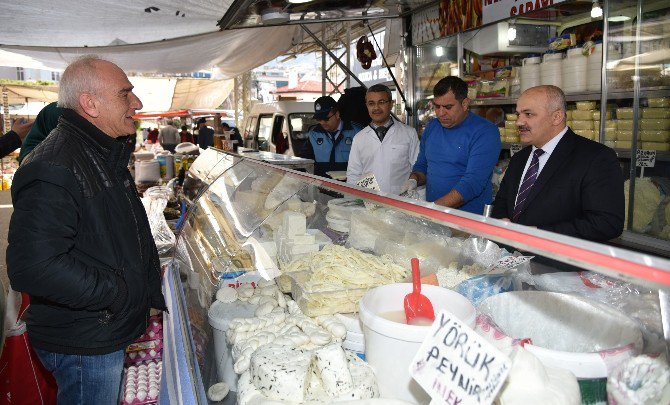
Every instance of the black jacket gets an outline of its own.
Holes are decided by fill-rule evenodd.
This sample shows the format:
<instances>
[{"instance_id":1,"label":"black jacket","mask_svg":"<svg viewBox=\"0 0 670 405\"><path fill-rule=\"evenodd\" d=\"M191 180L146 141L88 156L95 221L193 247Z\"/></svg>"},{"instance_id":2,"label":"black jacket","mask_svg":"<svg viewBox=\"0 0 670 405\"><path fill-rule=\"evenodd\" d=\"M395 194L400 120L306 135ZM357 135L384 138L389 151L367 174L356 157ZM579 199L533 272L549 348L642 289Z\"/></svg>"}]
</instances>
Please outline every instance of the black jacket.
<instances>
[{"instance_id":1,"label":"black jacket","mask_svg":"<svg viewBox=\"0 0 670 405\"><path fill-rule=\"evenodd\" d=\"M593 241L605 241L619 236L622 232L624 224L624 202L623 175L615 152L608 147L575 134L570 128L557 145L540 173L527 198L525 207L516 222L541 229ZM524 168L532 149L529 145L513 156L495 197L492 218L512 218L516 197Z\"/></svg>"},{"instance_id":2,"label":"black jacket","mask_svg":"<svg viewBox=\"0 0 670 405\"><path fill-rule=\"evenodd\" d=\"M146 215L127 167L130 154L134 148L134 136L111 138L73 111L66 109L55 130L26 157L14 177L12 191L14 210L10 223L7 254L8 272L13 289L29 293L31 300L26 319L30 341L35 347L59 353L92 355L110 353L125 347L145 331L150 308L165 309L165 302L161 290L160 263Z\"/></svg>"}]
</instances>

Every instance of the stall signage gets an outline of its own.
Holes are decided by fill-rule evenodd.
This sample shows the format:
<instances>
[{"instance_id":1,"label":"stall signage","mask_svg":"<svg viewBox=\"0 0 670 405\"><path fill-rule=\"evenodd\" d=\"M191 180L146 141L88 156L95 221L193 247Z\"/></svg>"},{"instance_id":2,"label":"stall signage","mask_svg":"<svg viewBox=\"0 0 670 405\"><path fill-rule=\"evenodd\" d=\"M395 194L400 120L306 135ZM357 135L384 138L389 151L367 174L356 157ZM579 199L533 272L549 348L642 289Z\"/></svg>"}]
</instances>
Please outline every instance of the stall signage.
<instances>
[{"instance_id":1,"label":"stall signage","mask_svg":"<svg viewBox=\"0 0 670 405\"><path fill-rule=\"evenodd\" d=\"M510 157L512 156L521 150L523 146L521 144L515 143L510 145Z\"/></svg>"},{"instance_id":2,"label":"stall signage","mask_svg":"<svg viewBox=\"0 0 670 405\"><path fill-rule=\"evenodd\" d=\"M636 167L654 167L655 165L656 154L656 150L642 150L638 149L636 152Z\"/></svg>"},{"instance_id":3,"label":"stall signage","mask_svg":"<svg viewBox=\"0 0 670 405\"><path fill-rule=\"evenodd\" d=\"M495 263L488 268L487 271L488 273L495 272L502 272L516 268L520 265L530 261L535 256L507 256L500 259Z\"/></svg>"},{"instance_id":4,"label":"stall signage","mask_svg":"<svg viewBox=\"0 0 670 405\"><path fill-rule=\"evenodd\" d=\"M377 191L381 190L379 185L374 174L370 173L370 174L366 175L357 182L357 185L361 187ZM377 208L375 204L364 200L364 204L367 209L370 210Z\"/></svg>"},{"instance_id":5,"label":"stall signage","mask_svg":"<svg viewBox=\"0 0 670 405\"><path fill-rule=\"evenodd\" d=\"M564 0L482 0L483 4L482 23L487 24L528 13L566 1Z\"/></svg>"},{"instance_id":6,"label":"stall signage","mask_svg":"<svg viewBox=\"0 0 670 405\"><path fill-rule=\"evenodd\" d=\"M431 403L457 405L491 404L505 381L511 367L511 360L483 337L462 322L447 310L442 310L438 314L426 338L410 364L410 374L433 399Z\"/></svg>"}]
</instances>

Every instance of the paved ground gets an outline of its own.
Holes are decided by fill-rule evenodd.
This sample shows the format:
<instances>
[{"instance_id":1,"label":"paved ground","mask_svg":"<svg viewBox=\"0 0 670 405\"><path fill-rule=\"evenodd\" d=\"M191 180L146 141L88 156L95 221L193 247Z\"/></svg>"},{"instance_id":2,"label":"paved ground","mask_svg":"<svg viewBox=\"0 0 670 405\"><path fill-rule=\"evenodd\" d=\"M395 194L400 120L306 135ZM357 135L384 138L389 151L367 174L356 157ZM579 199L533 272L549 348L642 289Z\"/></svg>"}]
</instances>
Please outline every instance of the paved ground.
<instances>
[{"instance_id":1,"label":"paved ground","mask_svg":"<svg viewBox=\"0 0 670 405\"><path fill-rule=\"evenodd\" d=\"M0 279L5 289L3 294L6 295L7 289L9 282L7 277L6 262L6 257L7 239L9 222L13 211L11 203L11 194L9 190L2 190L0 193Z\"/></svg>"}]
</instances>

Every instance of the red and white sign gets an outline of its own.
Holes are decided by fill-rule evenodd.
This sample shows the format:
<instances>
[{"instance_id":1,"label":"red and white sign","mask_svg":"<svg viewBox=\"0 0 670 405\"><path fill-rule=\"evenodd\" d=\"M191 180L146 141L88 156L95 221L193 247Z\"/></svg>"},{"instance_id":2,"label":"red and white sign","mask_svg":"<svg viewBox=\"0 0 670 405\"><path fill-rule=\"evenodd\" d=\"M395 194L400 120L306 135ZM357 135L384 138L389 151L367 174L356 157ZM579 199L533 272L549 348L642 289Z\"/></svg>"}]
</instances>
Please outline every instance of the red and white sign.
<instances>
[{"instance_id":1,"label":"red and white sign","mask_svg":"<svg viewBox=\"0 0 670 405\"><path fill-rule=\"evenodd\" d=\"M552 6L556 4L564 2L566 0L482 0L483 4L483 11L482 20L483 24L488 24L494 22L529 13L543 8Z\"/></svg>"}]
</instances>

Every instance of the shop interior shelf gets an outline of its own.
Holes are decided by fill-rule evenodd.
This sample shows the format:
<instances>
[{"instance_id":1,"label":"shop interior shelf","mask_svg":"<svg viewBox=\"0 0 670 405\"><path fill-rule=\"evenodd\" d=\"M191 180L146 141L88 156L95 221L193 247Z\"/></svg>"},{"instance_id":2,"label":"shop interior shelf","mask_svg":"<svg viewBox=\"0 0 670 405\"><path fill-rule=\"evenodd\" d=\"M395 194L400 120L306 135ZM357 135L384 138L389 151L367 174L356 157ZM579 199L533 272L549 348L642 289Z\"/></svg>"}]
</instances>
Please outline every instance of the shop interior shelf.
<instances>
[{"instance_id":1,"label":"shop interior shelf","mask_svg":"<svg viewBox=\"0 0 670 405\"><path fill-rule=\"evenodd\" d=\"M475 99L470 103L474 106L507 105L516 103L517 97L505 97L503 98ZM660 87L653 87L642 89L639 95L643 98L666 97L670 95L670 87L666 86L662 86ZM568 102L576 101L599 100L601 99L601 91L589 91L591 92L570 93L565 95ZM612 90L607 93L608 100L619 99L630 99L634 97L634 92L630 90Z\"/></svg>"}]
</instances>

